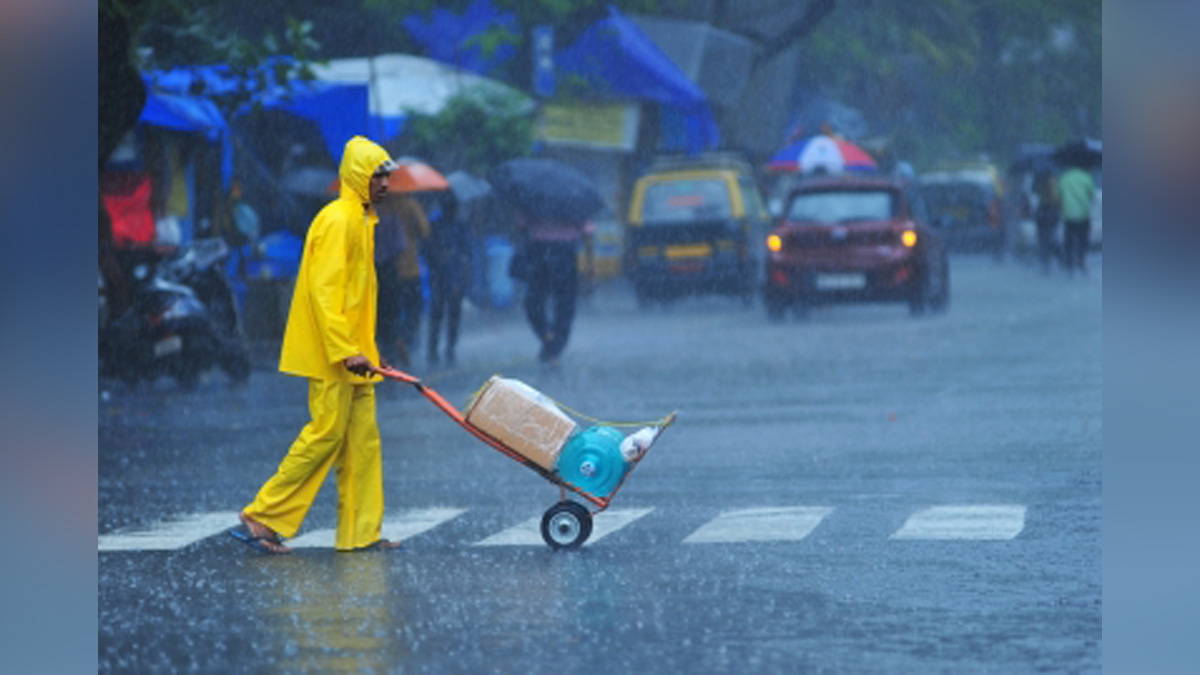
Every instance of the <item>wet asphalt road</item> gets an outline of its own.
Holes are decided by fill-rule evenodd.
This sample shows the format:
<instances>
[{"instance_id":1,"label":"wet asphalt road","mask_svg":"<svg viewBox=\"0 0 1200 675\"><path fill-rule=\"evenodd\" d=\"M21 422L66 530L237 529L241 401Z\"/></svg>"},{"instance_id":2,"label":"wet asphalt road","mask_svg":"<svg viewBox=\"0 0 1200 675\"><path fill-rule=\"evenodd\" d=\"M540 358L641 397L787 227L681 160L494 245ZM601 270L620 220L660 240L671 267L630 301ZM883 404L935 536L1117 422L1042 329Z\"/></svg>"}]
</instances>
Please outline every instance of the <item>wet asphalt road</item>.
<instances>
[{"instance_id":1,"label":"wet asphalt road","mask_svg":"<svg viewBox=\"0 0 1200 675\"><path fill-rule=\"evenodd\" d=\"M300 672L1090 672L1101 670L1102 268L1096 255L1089 278L1044 277L1019 263L969 257L952 258L954 297L946 315L914 318L901 305L816 309L807 320L770 324L761 309L720 298L701 298L643 312L623 285L604 289L583 304L563 366L553 371L536 365L534 340L517 315L468 318L455 369L411 369L459 407L494 372L518 378L575 409L605 420L653 420L675 409L680 415L614 500L610 512L625 524L576 552L553 552L544 545L479 546L497 534L539 515L559 497L556 487L469 436L411 389L392 382L379 400L389 518L436 508L442 519L395 551L340 554L320 545L283 557L259 555L219 531L166 550L104 550L105 535L153 531L157 524L238 511L270 475L307 417L304 382L262 370L237 391L215 372L194 393L179 392L168 379L133 392L102 381L99 439L99 659L101 671ZM784 519L748 520L705 544L695 535L737 509ZM333 527L336 494L330 482L310 513L305 531ZM941 531L919 516L942 506L960 510L959 527ZM788 513L810 517L810 530L786 528Z\"/></svg>"}]
</instances>

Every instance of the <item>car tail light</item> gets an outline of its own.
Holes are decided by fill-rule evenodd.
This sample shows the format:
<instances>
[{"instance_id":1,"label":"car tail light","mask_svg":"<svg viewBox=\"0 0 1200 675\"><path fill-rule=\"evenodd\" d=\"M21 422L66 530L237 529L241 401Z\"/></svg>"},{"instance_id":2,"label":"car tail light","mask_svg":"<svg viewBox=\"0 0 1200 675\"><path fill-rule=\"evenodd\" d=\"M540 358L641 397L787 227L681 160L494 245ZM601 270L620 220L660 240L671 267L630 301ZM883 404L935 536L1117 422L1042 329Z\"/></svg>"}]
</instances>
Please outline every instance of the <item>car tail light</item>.
<instances>
[{"instance_id":1,"label":"car tail light","mask_svg":"<svg viewBox=\"0 0 1200 675\"><path fill-rule=\"evenodd\" d=\"M916 230L903 230L900 236L901 242L906 248L911 248L917 245L918 237Z\"/></svg>"},{"instance_id":2,"label":"car tail light","mask_svg":"<svg viewBox=\"0 0 1200 675\"><path fill-rule=\"evenodd\" d=\"M767 237L767 248L772 252L778 252L782 250L782 240L780 236L775 234L772 234Z\"/></svg>"},{"instance_id":3,"label":"car tail light","mask_svg":"<svg viewBox=\"0 0 1200 675\"><path fill-rule=\"evenodd\" d=\"M898 268L894 274L893 281L896 284L902 284L908 281L911 276L911 269L906 265Z\"/></svg>"},{"instance_id":4,"label":"car tail light","mask_svg":"<svg viewBox=\"0 0 1200 675\"><path fill-rule=\"evenodd\" d=\"M771 273L771 280L773 285L781 287L789 285L789 279L787 273L781 269L773 269Z\"/></svg>"}]
</instances>

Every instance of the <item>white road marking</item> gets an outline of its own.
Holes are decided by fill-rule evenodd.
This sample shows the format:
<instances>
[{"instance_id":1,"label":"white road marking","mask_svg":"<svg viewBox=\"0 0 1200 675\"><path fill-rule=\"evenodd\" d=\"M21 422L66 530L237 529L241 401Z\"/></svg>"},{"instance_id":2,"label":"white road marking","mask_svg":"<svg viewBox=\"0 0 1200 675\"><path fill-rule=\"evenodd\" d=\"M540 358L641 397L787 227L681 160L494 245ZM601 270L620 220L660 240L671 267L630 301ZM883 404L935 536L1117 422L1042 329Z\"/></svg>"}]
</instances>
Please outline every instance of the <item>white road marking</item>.
<instances>
[{"instance_id":1,"label":"white road marking","mask_svg":"<svg viewBox=\"0 0 1200 675\"><path fill-rule=\"evenodd\" d=\"M1026 507L1022 505L964 505L931 507L912 514L898 531L891 535L891 539L928 540L1007 540L1015 538L1024 528Z\"/></svg>"},{"instance_id":2,"label":"white road marking","mask_svg":"<svg viewBox=\"0 0 1200 675\"><path fill-rule=\"evenodd\" d=\"M1022 504L940 506L927 508L912 514L890 538L897 540L1011 540L1023 531L1027 508ZM798 506L751 508L725 511L683 539L686 544L736 542L797 541L808 536L835 509L830 507ZM98 551L154 551L177 550L240 525L235 511L184 515L137 529L128 528L98 537ZM404 511L384 518L383 537L398 541L415 537L465 513L465 508L428 508ZM537 516L473 544L477 546L544 546L539 530L541 517ZM593 532L585 546L598 541L650 513L654 508L605 510L593 517ZM304 533L286 544L297 548L334 548L335 529L322 529Z\"/></svg>"},{"instance_id":3,"label":"white road marking","mask_svg":"<svg viewBox=\"0 0 1200 675\"><path fill-rule=\"evenodd\" d=\"M464 513L466 509L448 508L426 508L409 510L386 516L382 525L381 537L395 541L403 541L427 531ZM289 548L333 548L335 544L336 529L328 528L307 532L285 542Z\"/></svg>"},{"instance_id":4,"label":"white road marking","mask_svg":"<svg viewBox=\"0 0 1200 675\"><path fill-rule=\"evenodd\" d=\"M541 516L537 516L473 544L475 546L546 546L540 532ZM593 516L593 530L591 536L583 545L588 546L651 512L654 508L607 510Z\"/></svg>"},{"instance_id":5,"label":"white road marking","mask_svg":"<svg viewBox=\"0 0 1200 675\"><path fill-rule=\"evenodd\" d=\"M124 551L145 550L149 551L176 550L239 525L238 511L228 511L187 515L167 521L158 522L139 530L126 529L98 537L98 550L102 552L107 551Z\"/></svg>"},{"instance_id":6,"label":"white road marking","mask_svg":"<svg viewBox=\"0 0 1200 675\"><path fill-rule=\"evenodd\" d=\"M798 506L794 507L773 507L738 509L723 512L688 536L683 543L714 543L780 541L798 541L808 536L834 509L829 507Z\"/></svg>"}]
</instances>

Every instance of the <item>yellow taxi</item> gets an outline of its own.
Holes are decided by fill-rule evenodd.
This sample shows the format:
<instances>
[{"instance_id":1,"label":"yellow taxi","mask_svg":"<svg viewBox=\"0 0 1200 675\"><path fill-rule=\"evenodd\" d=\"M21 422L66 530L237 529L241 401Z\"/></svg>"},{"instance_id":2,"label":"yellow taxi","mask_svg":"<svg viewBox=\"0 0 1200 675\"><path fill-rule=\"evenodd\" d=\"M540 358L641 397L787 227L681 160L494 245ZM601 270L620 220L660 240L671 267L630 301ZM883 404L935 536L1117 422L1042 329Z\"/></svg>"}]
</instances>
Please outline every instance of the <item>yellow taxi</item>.
<instances>
[{"instance_id":1,"label":"yellow taxi","mask_svg":"<svg viewBox=\"0 0 1200 675\"><path fill-rule=\"evenodd\" d=\"M759 280L764 252L759 245L770 220L750 164L736 155L714 154L689 157L660 158L634 185L625 233L626 274L632 281L639 304L670 300L686 294L733 294L751 302L760 285Z\"/></svg>"}]
</instances>

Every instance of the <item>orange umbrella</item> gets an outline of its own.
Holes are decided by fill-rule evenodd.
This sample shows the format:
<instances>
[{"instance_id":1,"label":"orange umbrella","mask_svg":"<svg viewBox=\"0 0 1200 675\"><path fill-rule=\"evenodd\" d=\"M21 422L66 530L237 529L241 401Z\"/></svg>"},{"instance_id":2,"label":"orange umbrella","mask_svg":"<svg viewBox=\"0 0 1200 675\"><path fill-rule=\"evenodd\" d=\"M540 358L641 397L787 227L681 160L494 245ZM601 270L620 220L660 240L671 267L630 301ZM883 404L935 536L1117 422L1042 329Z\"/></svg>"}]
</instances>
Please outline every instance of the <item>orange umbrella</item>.
<instances>
[{"instance_id":1,"label":"orange umbrella","mask_svg":"<svg viewBox=\"0 0 1200 675\"><path fill-rule=\"evenodd\" d=\"M448 180L439 172L424 162L402 159L399 160L399 168L390 173L389 190L397 192L413 192L447 190L450 186Z\"/></svg>"},{"instance_id":2,"label":"orange umbrella","mask_svg":"<svg viewBox=\"0 0 1200 675\"><path fill-rule=\"evenodd\" d=\"M398 162L400 167L390 173L389 180L389 192L400 193L447 190L450 186L448 180L439 172L423 162L401 158ZM330 193L336 195L340 188L340 179L335 179L329 186Z\"/></svg>"}]
</instances>

